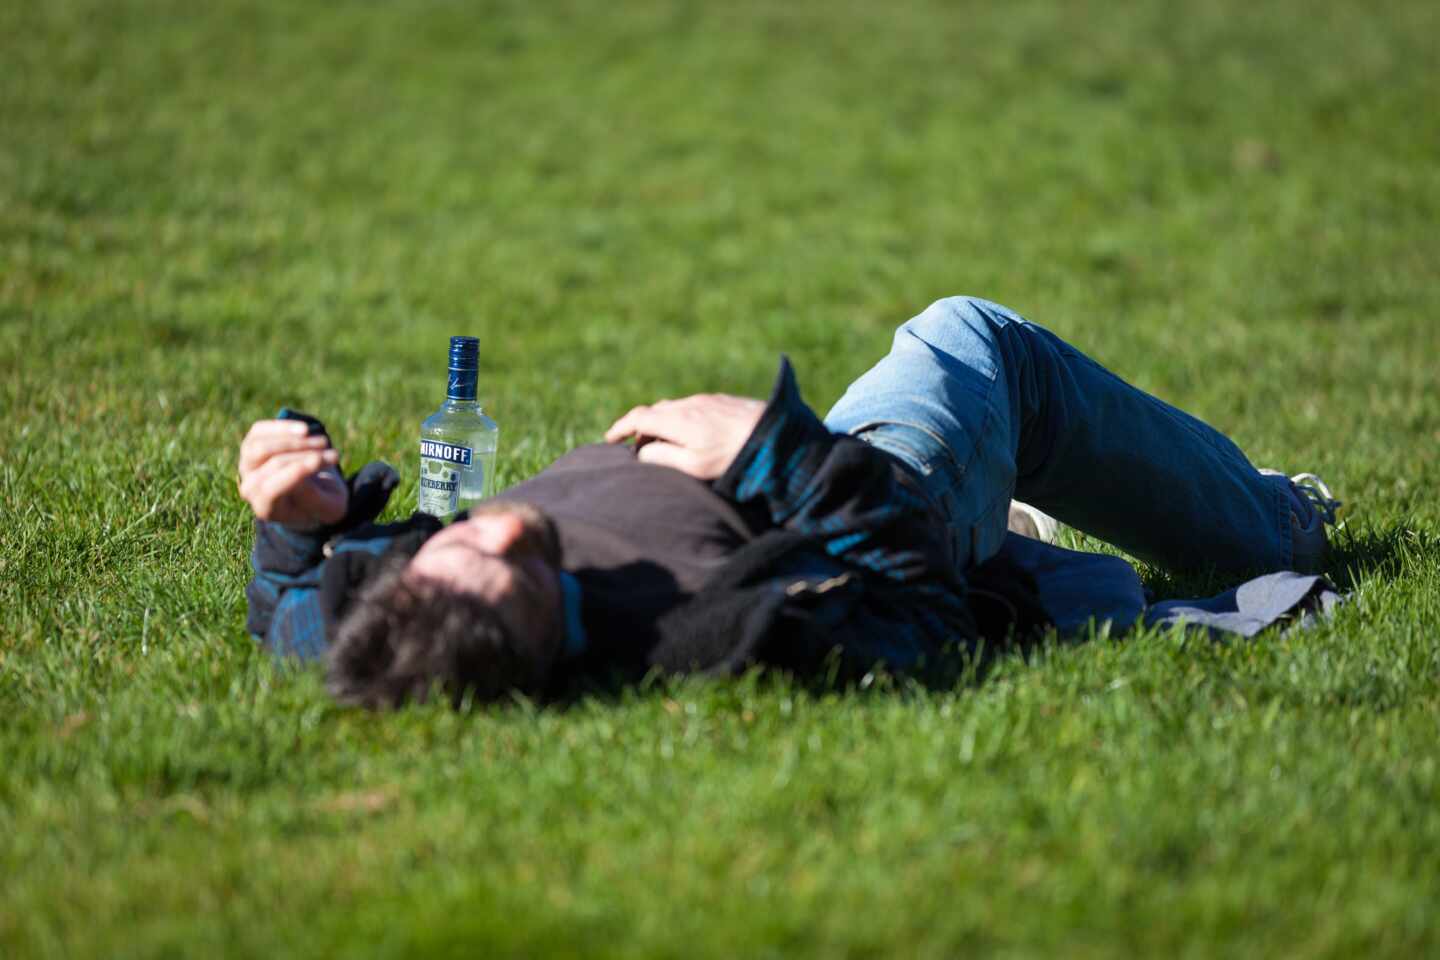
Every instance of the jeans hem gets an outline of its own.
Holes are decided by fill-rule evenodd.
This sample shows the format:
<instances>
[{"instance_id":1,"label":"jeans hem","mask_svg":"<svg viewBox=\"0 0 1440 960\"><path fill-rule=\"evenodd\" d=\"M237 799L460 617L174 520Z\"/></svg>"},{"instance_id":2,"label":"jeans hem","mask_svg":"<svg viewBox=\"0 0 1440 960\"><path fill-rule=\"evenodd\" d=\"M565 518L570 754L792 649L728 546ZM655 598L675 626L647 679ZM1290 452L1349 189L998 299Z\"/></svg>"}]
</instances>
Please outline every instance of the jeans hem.
<instances>
[{"instance_id":1,"label":"jeans hem","mask_svg":"<svg viewBox=\"0 0 1440 960\"><path fill-rule=\"evenodd\" d=\"M1290 482L1285 476L1266 477L1273 480L1271 484L1276 503L1281 547L1281 563L1279 569L1286 570L1295 568L1292 516L1292 510L1289 502L1290 498L1286 487Z\"/></svg>"}]
</instances>

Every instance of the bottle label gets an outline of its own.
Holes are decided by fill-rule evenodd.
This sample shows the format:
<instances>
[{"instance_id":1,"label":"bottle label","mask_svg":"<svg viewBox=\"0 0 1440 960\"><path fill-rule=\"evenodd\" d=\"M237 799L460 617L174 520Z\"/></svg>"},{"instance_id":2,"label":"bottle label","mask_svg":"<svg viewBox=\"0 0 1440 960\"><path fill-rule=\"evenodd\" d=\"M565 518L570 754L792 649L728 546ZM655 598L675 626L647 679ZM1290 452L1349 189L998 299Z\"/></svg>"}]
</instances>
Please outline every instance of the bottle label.
<instances>
[{"instance_id":1,"label":"bottle label","mask_svg":"<svg viewBox=\"0 0 1440 960\"><path fill-rule=\"evenodd\" d=\"M430 459L465 466L470 466L473 458L473 449L469 447L454 445L436 441L421 440L420 445L420 452L422 459Z\"/></svg>"},{"instance_id":2,"label":"bottle label","mask_svg":"<svg viewBox=\"0 0 1440 960\"><path fill-rule=\"evenodd\" d=\"M418 498L419 511L436 516L446 516L455 512L458 508L461 469L473 463L473 448L434 441L421 440L420 444L421 464Z\"/></svg>"}]
</instances>

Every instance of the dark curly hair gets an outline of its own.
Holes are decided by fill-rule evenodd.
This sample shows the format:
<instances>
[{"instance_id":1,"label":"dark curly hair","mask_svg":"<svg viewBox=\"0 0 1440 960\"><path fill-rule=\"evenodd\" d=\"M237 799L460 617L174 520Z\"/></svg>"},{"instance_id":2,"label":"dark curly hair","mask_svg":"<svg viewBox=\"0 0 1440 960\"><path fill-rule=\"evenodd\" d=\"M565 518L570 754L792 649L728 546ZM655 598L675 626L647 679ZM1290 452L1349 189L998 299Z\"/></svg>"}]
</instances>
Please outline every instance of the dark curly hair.
<instances>
[{"instance_id":1,"label":"dark curly hair","mask_svg":"<svg viewBox=\"0 0 1440 960\"><path fill-rule=\"evenodd\" d=\"M403 562L390 565L362 590L341 622L327 655L327 688L339 703L373 709L394 708L408 702L423 702L437 690L457 706L464 701L493 702L516 692L533 696L541 691L549 665L541 650L512 636L491 606L479 598L429 584L406 582Z\"/></svg>"}]
</instances>

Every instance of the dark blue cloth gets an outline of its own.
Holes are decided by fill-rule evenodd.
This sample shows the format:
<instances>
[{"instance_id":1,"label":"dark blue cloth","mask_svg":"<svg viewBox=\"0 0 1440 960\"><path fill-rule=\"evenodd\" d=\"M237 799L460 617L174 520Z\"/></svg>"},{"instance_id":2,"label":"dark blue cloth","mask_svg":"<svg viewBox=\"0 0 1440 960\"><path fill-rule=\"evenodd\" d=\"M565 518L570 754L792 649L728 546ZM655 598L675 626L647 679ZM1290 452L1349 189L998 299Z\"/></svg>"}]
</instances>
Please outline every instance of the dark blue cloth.
<instances>
[{"instance_id":1,"label":"dark blue cloth","mask_svg":"<svg viewBox=\"0 0 1440 960\"><path fill-rule=\"evenodd\" d=\"M1002 543L1001 554L1032 576L1045 612L1062 635L1078 633L1090 623L1110 622L1112 630L1121 633L1135 625L1170 627L1178 626L1219 639L1252 637L1264 629L1290 619L1305 625L1330 614L1343 598L1325 577L1282 571L1258 577L1211 598L1175 599L1147 605L1146 593L1135 569L1122 558L1069 550L1010 533Z\"/></svg>"}]
</instances>

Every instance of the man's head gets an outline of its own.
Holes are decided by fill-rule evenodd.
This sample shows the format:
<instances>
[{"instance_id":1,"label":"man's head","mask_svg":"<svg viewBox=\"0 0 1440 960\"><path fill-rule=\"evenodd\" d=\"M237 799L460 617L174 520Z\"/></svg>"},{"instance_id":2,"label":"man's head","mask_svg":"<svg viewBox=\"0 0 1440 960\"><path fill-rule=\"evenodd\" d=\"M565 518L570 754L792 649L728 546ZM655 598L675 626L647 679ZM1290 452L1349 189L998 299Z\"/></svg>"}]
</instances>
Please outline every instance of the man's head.
<instances>
[{"instance_id":1,"label":"man's head","mask_svg":"<svg viewBox=\"0 0 1440 960\"><path fill-rule=\"evenodd\" d=\"M329 654L329 688L340 702L371 707L396 706L408 700L422 700L437 683L451 699L496 700L511 691L538 693L563 644L563 605L558 576L561 553L555 527L543 513L524 503L489 503L433 535L408 562L394 564L364 588L341 623Z\"/></svg>"}]
</instances>

